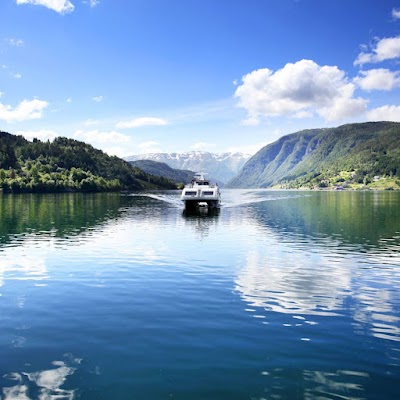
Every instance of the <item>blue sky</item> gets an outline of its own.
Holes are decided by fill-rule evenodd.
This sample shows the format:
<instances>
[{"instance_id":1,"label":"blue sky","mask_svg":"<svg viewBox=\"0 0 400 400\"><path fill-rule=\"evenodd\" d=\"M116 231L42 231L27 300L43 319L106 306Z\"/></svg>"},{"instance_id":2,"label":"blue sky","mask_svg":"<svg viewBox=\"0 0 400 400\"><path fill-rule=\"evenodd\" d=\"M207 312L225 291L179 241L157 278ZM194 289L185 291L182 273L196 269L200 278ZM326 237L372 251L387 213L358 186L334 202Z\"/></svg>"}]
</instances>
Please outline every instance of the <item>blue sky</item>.
<instances>
[{"instance_id":1,"label":"blue sky","mask_svg":"<svg viewBox=\"0 0 400 400\"><path fill-rule=\"evenodd\" d=\"M303 129L338 126L344 123L383 120L400 121L400 0L130 0L0 0L0 130L44 140L65 136L84 141L107 152L121 157L146 152L178 152L201 150L213 152L240 151L252 153L283 135Z\"/></svg>"}]
</instances>

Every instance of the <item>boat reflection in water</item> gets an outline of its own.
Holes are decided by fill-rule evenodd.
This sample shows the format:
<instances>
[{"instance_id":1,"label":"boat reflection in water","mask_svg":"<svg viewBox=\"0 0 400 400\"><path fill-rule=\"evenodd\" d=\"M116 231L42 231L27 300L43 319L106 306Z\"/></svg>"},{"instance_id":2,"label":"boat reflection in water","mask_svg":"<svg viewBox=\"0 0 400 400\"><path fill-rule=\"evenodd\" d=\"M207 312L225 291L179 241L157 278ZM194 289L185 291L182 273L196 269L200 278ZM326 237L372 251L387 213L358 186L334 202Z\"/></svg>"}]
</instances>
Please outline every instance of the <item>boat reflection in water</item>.
<instances>
[{"instance_id":1,"label":"boat reflection in water","mask_svg":"<svg viewBox=\"0 0 400 400\"><path fill-rule=\"evenodd\" d=\"M211 217L218 216L220 213L220 208L215 208L209 207L206 205L200 205L200 206L185 208L182 213L182 215L186 217L201 216L206 216Z\"/></svg>"}]
</instances>

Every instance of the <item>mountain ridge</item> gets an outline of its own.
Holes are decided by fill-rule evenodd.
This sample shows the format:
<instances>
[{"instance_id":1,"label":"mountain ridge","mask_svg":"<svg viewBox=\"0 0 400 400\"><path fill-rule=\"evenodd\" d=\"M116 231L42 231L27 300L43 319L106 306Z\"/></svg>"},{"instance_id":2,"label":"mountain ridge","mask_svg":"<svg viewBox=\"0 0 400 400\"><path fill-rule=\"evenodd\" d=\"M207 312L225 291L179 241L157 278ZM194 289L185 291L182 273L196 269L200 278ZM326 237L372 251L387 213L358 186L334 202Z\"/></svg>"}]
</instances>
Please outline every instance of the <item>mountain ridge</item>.
<instances>
[{"instance_id":1,"label":"mountain ridge","mask_svg":"<svg viewBox=\"0 0 400 400\"><path fill-rule=\"evenodd\" d=\"M63 137L58 137L51 141L43 142L35 139L31 142L20 136L0 131L0 191L7 192L33 192L100 191L138 190L153 189L175 189L177 184L162 177L153 176L115 156L110 156L86 143Z\"/></svg>"},{"instance_id":2,"label":"mountain ridge","mask_svg":"<svg viewBox=\"0 0 400 400\"><path fill-rule=\"evenodd\" d=\"M136 167L149 174L160 177L166 178L173 181L178 184L184 184L190 181L194 175L194 171L174 169L169 166L165 163L149 160L143 159L145 160L129 161L132 166Z\"/></svg>"},{"instance_id":3,"label":"mountain ridge","mask_svg":"<svg viewBox=\"0 0 400 400\"><path fill-rule=\"evenodd\" d=\"M368 179L375 175L385 175L398 176L400 172L400 123L384 121L348 124L333 128L308 129L283 136L276 141L264 147L251 158L246 163L232 180L227 183L227 187L234 188L262 188L271 187L285 182L286 187L298 187L304 184L320 184L323 180L328 185L335 182L335 176L341 182L340 173L344 171L355 174L357 181Z\"/></svg>"},{"instance_id":4,"label":"mountain ridge","mask_svg":"<svg viewBox=\"0 0 400 400\"><path fill-rule=\"evenodd\" d=\"M218 181L224 184L235 176L240 169L251 156L248 154L238 152L232 153L226 152L218 153L214 153L203 151L191 151L180 153L148 153L129 156L124 158L127 161L150 160L164 163L174 169L195 171L196 172L207 172L209 177Z\"/></svg>"}]
</instances>

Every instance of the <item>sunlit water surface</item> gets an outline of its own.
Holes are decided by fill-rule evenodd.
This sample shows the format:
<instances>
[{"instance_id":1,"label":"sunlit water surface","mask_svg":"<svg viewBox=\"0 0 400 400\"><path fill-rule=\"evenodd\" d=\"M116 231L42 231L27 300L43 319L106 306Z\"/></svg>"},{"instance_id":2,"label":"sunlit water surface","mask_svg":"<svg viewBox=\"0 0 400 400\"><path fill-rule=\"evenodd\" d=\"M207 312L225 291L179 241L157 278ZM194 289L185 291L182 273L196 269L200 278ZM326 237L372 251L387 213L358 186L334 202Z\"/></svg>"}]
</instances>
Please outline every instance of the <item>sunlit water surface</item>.
<instances>
[{"instance_id":1,"label":"sunlit water surface","mask_svg":"<svg viewBox=\"0 0 400 400\"><path fill-rule=\"evenodd\" d=\"M189 399L193 400L280 399L398 399L400 374L400 192L326 192L223 190L223 205L219 213L184 215L178 192L119 195L115 194L81 194L0 196L0 400L97 399Z\"/></svg>"}]
</instances>

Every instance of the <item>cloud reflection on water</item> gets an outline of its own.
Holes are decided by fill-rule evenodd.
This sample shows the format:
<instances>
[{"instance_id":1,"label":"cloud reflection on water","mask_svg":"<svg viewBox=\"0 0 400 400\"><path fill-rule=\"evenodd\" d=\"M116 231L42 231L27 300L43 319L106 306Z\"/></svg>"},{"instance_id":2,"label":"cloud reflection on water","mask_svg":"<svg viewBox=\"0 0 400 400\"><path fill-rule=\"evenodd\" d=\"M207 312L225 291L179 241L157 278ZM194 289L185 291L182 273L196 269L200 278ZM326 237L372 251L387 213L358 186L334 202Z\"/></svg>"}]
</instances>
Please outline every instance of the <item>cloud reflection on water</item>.
<instances>
[{"instance_id":1,"label":"cloud reflection on water","mask_svg":"<svg viewBox=\"0 0 400 400\"><path fill-rule=\"evenodd\" d=\"M255 250L247 254L246 264L239 273L235 281L237 290L247 304L263 308L268 311L293 314L301 314L327 316L338 315L342 308L343 299L350 287L351 281L351 271L343 264L338 263L332 264L328 256L320 254L307 255L298 251L294 251L288 247L279 254L264 254Z\"/></svg>"},{"instance_id":2,"label":"cloud reflection on water","mask_svg":"<svg viewBox=\"0 0 400 400\"><path fill-rule=\"evenodd\" d=\"M290 371L279 368L268 371L262 371L262 374L268 383L265 390L266 399L288 399L288 386L291 393L295 394L295 398L303 398L304 400L319 399L329 399L360 400L365 398L365 389L364 385L368 384L369 374L361 371L341 370L326 371L308 370L296 370ZM292 381L297 383L288 385L287 378L288 374L292 376Z\"/></svg>"},{"instance_id":3,"label":"cloud reflection on water","mask_svg":"<svg viewBox=\"0 0 400 400\"><path fill-rule=\"evenodd\" d=\"M45 246L39 244L34 237L30 240L26 240L23 246L10 247L1 254L0 273L0 287L4 285L4 280L27 280L42 281L49 278L46 262L46 256L49 251L49 243Z\"/></svg>"},{"instance_id":4,"label":"cloud reflection on water","mask_svg":"<svg viewBox=\"0 0 400 400\"><path fill-rule=\"evenodd\" d=\"M304 243L300 246L294 246L289 243L282 243L278 246L269 244L272 250L261 249L256 247L247 253L245 263L235 279L235 289L247 305L247 311L251 311L256 316L264 316L267 321L269 312L293 315L296 319L296 315L329 317L351 315L353 320L353 328L356 333L364 335L368 334L377 338L392 341L400 341L399 319L397 308L399 300L398 295L400 287L400 272L397 267L397 258L383 253L370 256L350 250L346 257L342 249L335 250L330 244L324 248L319 242L320 251L308 249ZM312 323L306 318L305 323Z\"/></svg>"},{"instance_id":5,"label":"cloud reflection on water","mask_svg":"<svg viewBox=\"0 0 400 400\"><path fill-rule=\"evenodd\" d=\"M32 400L37 396L37 400L73 400L75 397L75 390L68 390L62 388L68 376L73 374L75 372L76 368L68 366L67 364L62 361L53 361L52 364L57 368L55 368L33 372L24 372L20 373L14 372L5 375L4 378L17 382L17 384L13 386L3 388L4 400ZM34 397L30 397L30 392L35 392ZM79 359L73 361L79 363Z\"/></svg>"}]
</instances>

